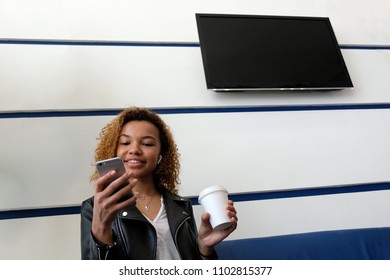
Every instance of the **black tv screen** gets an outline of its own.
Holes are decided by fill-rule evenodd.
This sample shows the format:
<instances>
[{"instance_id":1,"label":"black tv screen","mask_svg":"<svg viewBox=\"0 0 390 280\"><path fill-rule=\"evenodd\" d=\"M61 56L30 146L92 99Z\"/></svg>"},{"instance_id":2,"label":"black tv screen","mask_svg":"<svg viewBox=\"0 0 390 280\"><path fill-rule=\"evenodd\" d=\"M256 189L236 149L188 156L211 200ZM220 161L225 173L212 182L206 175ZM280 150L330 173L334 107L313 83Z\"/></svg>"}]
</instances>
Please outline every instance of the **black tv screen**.
<instances>
[{"instance_id":1,"label":"black tv screen","mask_svg":"<svg viewBox=\"0 0 390 280\"><path fill-rule=\"evenodd\" d=\"M274 90L330 90L354 88L333 30L329 18L321 17L278 16L252 15L199 14L196 17L202 59L206 78L207 88L216 91Z\"/></svg>"}]
</instances>

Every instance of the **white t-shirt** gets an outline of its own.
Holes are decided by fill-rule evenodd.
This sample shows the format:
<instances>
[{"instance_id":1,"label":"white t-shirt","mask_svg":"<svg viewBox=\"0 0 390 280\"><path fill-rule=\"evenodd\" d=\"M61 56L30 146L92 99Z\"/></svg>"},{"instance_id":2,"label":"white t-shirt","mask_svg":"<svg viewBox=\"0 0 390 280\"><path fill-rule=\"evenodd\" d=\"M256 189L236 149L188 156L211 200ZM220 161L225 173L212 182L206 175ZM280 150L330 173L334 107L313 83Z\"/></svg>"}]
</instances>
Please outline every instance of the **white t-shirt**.
<instances>
[{"instance_id":1,"label":"white t-shirt","mask_svg":"<svg viewBox=\"0 0 390 280\"><path fill-rule=\"evenodd\" d=\"M156 260L180 260L180 257L172 237L169 226L165 207L164 202L161 195L161 205L160 210L154 220L150 220L149 218L145 216L150 223L154 226L157 233L157 251Z\"/></svg>"}]
</instances>

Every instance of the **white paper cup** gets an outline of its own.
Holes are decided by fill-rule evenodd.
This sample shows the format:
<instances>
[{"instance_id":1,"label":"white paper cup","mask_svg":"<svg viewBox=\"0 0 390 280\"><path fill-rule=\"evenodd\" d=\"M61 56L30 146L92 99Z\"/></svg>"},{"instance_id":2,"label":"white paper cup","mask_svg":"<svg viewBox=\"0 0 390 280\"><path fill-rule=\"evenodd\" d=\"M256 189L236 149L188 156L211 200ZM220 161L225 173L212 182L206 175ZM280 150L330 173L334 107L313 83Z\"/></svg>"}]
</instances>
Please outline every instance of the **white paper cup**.
<instances>
[{"instance_id":1,"label":"white paper cup","mask_svg":"<svg viewBox=\"0 0 390 280\"><path fill-rule=\"evenodd\" d=\"M226 208L228 200L228 193L226 189L222 187L218 186L210 186L201 191L199 195L198 202L203 206L204 210L210 214L210 222L213 228L214 229L221 230L231 226L232 222L226 212Z\"/></svg>"}]
</instances>

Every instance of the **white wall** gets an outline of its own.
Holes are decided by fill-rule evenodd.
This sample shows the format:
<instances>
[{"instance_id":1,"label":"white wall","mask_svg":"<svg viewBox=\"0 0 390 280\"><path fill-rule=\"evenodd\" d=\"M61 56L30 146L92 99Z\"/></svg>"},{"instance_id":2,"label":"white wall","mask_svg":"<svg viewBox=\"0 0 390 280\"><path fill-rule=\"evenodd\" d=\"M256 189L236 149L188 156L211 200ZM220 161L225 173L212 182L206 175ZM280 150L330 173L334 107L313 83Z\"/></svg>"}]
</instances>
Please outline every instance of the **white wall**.
<instances>
[{"instance_id":1,"label":"white wall","mask_svg":"<svg viewBox=\"0 0 390 280\"><path fill-rule=\"evenodd\" d=\"M205 1L152 0L136 1L52 1L0 0L0 114L7 112L112 109L135 105L155 108L310 105L353 104L390 104L388 76L390 72L390 50L342 49L355 89L335 92L254 93L213 93L206 89L199 47L136 47L3 44L1 39L139 41L162 42L198 42L195 18L195 12L220 13L326 16L330 18L339 43L345 45L390 45L390 5L383 1L321 0ZM181 114L162 115L174 132L182 156L181 195L196 196L205 185L218 184L226 186L231 193L239 193L306 188L389 181L390 151L390 109L339 110ZM0 148L0 211L78 205L93 193L93 187L88 181L98 130L114 116L85 116L81 117L0 118L1 143ZM230 239L332 229L383 226L390 226L390 191L383 191L239 202L239 227ZM0 259L79 259L79 215L0 220ZM202 210L200 206L194 206L198 218ZM252 223L255 212L260 223Z\"/></svg>"}]
</instances>

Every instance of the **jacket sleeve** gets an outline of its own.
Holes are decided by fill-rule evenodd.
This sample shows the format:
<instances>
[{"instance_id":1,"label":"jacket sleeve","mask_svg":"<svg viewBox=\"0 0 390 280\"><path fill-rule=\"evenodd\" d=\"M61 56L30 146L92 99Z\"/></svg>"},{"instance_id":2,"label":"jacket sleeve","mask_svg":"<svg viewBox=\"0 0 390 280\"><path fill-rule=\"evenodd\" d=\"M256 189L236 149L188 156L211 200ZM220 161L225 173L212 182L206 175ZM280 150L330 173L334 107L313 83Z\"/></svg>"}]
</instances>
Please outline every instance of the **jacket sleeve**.
<instances>
[{"instance_id":1,"label":"jacket sleeve","mask_svg":"<svg viewBox=\"0 0 390 280\"><path fill-rule=\"evenodd\" d=\"M189 203L189 208L188 210L191 216L192 226L194 233L195 231L196 236L198 236L198 232L196 224L193 209L193 207L190 200ZM216 250L214 249L213 248L213 253L209 256L205 257L206 259L213 260L218 260L218 255ZM197 249L197 251L199 259L204 259L201 257L202 255L199 250L199 246Z\"/></svg>"},{"instance_id":2,"label":"jacket sleeve","mask_svg":"<svg viewBox=\"0 0 390 280\"><path fill-rule=\"evenodd\" d=\"M98 241L93 237L91 229L93 213L93 198L90 198L82 203L81 208L81 260L104 260L108 259L114 249L115 245L111 246L103 244Z\"/></svg>"},{"instance_id":3,"label":"jacket sleeve","mask_svg":"<svg viewBox=\"0 0 390 280\"><path fill-rule=\"evenodd\" d=\"M188 208L187 210L190 214L190 218L191 216L190 222L191 220L190 224L192 229L195 234L196 238L198 236L198 232L193 211L193 207L190 200L189 199ZM213 253L209 256L206 258L212 260L216 260L219 258L215 249L213 249ZM197 249L198 259L202 259L199 247ZM197 245L198 246L198 243Z\"/></svg>"},{"instance_id":4,"label":"jacket sleeve","mask_svg":"<svg viewBox=\"0 0 390 280\"><path fill-rule=\"evenodd\" d=\"M81 209L81 259L83 260L98 259L96 246L95 246L92 235L91 230L92 219L93 213L93 205L92 198L82 202Z\"/></svg>"}]
</instances>

